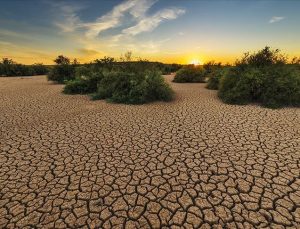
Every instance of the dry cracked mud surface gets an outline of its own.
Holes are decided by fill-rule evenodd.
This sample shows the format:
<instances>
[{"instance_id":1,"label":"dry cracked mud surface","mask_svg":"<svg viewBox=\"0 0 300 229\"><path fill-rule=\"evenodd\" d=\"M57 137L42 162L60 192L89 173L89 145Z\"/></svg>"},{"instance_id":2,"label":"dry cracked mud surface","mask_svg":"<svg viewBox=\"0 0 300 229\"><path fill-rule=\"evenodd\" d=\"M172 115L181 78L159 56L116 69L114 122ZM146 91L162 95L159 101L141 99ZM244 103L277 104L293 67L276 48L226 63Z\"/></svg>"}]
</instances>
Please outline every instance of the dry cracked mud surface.
<instances>
[{"instance_id":1,"label":"dry cracked mud surface","mask_svg":"<svg viewBox=\"0 0 300 229\"><path fill-rule=\"evenodd\" d=\"M255 105L243 106L226 105L219 101L215 91L206 90L204 84L171 84L176 93L176 101L169 103L160 102L139 106L109 104L103 101L90 101L87 96L70 96L61 94L62 86L49 83L44 76L23 78L0 78L0 228L202 228L300 228L300 109L292 108L273 110L260 107ZM169 82L173 76L166 76Z\"/></svg>"}]
</instances>

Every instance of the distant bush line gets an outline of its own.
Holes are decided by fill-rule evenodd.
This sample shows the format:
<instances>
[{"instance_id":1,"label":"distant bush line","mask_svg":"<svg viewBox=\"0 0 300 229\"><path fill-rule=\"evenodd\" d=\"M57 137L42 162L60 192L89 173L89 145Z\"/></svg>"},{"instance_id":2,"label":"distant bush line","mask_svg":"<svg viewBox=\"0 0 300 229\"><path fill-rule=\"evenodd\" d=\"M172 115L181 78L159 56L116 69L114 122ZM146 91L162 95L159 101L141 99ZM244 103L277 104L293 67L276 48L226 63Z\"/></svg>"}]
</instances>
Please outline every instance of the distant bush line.
<instances>
[{"instance_id":1,"label":"distant bush line","mask_svg":"<svg viewBox=\"0 0 300 229\"><path fill-rule=\"evenodd\" d=\"M49 68L44 65L39 63L31 65L27 65L19 64L15 62L12 59L4 58L0 62L0 77L7 76L11 77L12 76L25 76L40 75L44 75L48 73L49 69Z\"/></svg>"}]
</instances>

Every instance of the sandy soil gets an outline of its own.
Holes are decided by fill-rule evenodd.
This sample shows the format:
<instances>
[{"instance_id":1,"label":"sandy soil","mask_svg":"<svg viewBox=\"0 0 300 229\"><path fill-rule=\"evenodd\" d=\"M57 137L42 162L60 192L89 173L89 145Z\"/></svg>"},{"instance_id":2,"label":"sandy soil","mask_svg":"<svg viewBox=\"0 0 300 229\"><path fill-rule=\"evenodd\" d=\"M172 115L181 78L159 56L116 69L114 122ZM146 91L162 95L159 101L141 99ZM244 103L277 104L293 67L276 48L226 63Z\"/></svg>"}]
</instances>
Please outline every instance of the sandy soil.
<instances>
[{"instance_id":1,"label":"sandy soil","mask_svg":"<svg viewBox=\"0 0 300 229\"><path fill-rule=\"evenodd\" d=\"M26 227L59 228L71 227L76 228L83 226L107 228L158 228L162 227L209 228L213 225L225 228L252 228L256 227L275 228L300 228L300 109L294 108L275 110L267 109L256 106L238 106L226 105L219 101L215 91L206 90L203 84L171 84L177 95L176 101L169 103L158 102L146 105L136 106L109 104L103 101L91 101L85 96L70 96L61 94L62 86L49 83L45 77L31 77L19 78L0 78L0 228L22 228ZM167 81L171 80L172 76L167 76Z\"/></svg>"}]
</instances>

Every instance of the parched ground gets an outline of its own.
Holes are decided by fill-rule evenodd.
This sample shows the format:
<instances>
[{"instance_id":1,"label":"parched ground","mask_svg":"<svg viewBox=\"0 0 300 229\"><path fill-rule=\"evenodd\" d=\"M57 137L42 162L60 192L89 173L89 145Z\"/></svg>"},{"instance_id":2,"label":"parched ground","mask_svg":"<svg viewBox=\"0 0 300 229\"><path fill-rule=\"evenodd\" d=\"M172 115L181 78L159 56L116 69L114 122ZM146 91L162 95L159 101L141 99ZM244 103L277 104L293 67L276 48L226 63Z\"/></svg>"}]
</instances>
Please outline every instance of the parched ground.
<instances>
[{"instance_id":1,"label":"parched ground","mask_svg":"<svg viewBox=\"0 0 300 229\"><path fill-rule=\"evenodd\" d=\"M219 101L215 91L208 91L203 84L172 84L177 96L175 102L167 103L161 102L138 106L111 104L101 101L90 101L87 96L70 96L61 94L62 86L49 83L46 78L37 76L26 78L0 78L0 228L77 228L81 227L100 228L200 228L271 228L300 228L300 109L294 108L274 110L262 108L254 105L246 106L238 106L226 105ZM167 76L167 80L171 80L172 76Z\"/></svg>"}]
</instances>

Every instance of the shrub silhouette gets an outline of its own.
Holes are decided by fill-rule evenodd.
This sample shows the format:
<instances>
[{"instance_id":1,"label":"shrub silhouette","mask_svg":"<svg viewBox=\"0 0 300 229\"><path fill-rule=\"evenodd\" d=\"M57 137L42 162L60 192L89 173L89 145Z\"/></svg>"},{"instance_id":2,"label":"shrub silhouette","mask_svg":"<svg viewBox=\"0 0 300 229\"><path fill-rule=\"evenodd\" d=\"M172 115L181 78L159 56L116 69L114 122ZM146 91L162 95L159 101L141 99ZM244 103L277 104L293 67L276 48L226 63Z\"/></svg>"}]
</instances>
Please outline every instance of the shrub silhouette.
<instances>
[{"instance_id":1,"label":"shrub silhouette","mask_svg":"<svg viewBox=\"0 0 300 229\"><path fill-rule=\"evenodd\" d=\"M173 82L182 83L201 83L205 82L205 71L203 68L199 67L191 66L187 66L177 71L175 76L173 80Z\"/></svg>"},{"instance_id":2,"label":"shrub silhouette","mask_svg":"<svg viewBox=\"0 0 300 229\"><path fill-rule=\"evenodd\" d=\"M225 103L236 104L247 104L253 102L257 102L267 107L276 108L284 106L300 106L300 70L295 66L288 65L286 62L286 58L277 50L272 50L268 47L265 48L251 55L247 54L240 60L236 61L236 67L232 68L221 80L218 95Z\"/></svg>"}]
</instances>

